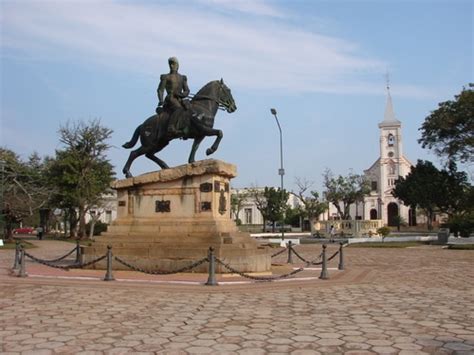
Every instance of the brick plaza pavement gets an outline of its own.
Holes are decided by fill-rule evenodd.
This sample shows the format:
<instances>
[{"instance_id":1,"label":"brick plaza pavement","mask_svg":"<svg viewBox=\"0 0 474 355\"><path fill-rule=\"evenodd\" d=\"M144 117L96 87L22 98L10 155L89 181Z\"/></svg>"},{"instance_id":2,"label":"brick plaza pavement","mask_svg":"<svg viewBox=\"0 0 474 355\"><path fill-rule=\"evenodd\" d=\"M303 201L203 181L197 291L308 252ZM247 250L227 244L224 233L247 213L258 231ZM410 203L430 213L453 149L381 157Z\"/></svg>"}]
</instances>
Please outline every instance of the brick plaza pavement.
<instances>
[{"instance_id":1,"label":"brick plaza pavement","mask_svg":"<svg viewBox=\"0 0 474 355\"><path fill-rule=\"evenodd\" d=\"M0 250L0 341L2 353L44 354L63 353L85 354L146 353L173 354L409 354L474 354L474 251L447 250L437 246L421 246L407 249L344 248L346 271L330 271L330 280L319 280L216 286L162 284L140 281L130 282L34 277L18 278L7 275L13 259L13 250ZM30 249L31 253L45 258L59 256L74 245L52 241L40 241L38 249ZM305 257L317 255L320 245L302 245L295 248ZM32 265L29 272L41 273L43 269ZM332 253L336 246L328 246Z\"/></svg>"}]
</instances>

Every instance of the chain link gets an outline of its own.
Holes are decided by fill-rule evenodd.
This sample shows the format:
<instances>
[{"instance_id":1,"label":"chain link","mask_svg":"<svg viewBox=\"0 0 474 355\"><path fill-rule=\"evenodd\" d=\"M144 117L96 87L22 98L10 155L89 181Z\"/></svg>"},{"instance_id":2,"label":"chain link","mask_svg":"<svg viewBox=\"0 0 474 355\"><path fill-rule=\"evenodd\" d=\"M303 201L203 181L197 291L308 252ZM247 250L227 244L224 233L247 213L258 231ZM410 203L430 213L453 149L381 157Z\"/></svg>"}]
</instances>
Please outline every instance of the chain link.
<instances>
[{"instance_id":1,"label":"chain link","mask_svg":"<svg viewBox=\"0 0 474 355\"><path fill-rule=\"evenodd\" d=\"M339 250L335 252L332 256L327 259L327 261L330 261L331 260L339 254Z\"/></svg>"},{"instance_id":2,"label":"chain link","mask_svg":"<svg viewBox=\"0 0 474 355\"><path fill-rule=\"evenodd\" d=\"M72 268L82 268L91 265L100 261L107 257L107 255L104 255L87 263L83 264L60 265L57 265L50 262L49 261L40 259L30 254L25 251L24 254L31 259L39 263L50 267L55 268L66 270L68 270Z\"/></svg>"},{"instance_id":3,"label":"chain link","mask_svg":"<svg viewBox=\"0 0 474 355\"><path fill-rule=\"evenodd\" d=\"M104 254L104 255L88 262L83 264L79 263L80 264L73 264L68 267L70 268L83 268L91 265L103 260L103 259L107 258L107 254Z\"/></svg>"},{"instance_id":4,"label":"chain link","mask_svg":"<svg viewBox=\"0 0 474 355\"><path fill-rule=\"evenodd\" d=\"M235 269L228 264L224 263L224 262L217 258L215 258L216 262L220 264L233 273L237 274L245 278L251 279L251 280L268 282L272 281L289 277L294 275L304 270L304 268L300 268L291 272L286 274L273 277L259 277L250 275L239 271Z\"/></svg>"},{"instance_id":5,"label":"chain link","mask_svg":"<svg viewBox=\"0 0 474 355\"><path fill-rule=\"evenodd\" d=\"M115 255L115 260L123 265L128 267L133 270L136 271L148 274L161 275L165 275L179 273L191 270L199 266L205 262L209 262L207 257L200 260L189 265L173 271L166 271L156 270L152 271L140 268L129 263L123 260L116 256Z\"/></svg>"},{"instance_id":6,"label":"chain link","mask_svg":"<svg viewBox=\"0 0 474 355\"><path fill-rule=\"evenodd\" d=\"M62 260L69 256L76 251L76 248L73 249L69 252L63 256L55 259L50 260L42 259L43 261L51 263L57 262Z\"/></svg>"},{"instance_id":7,"label":"chain link","mask_svg":"<svg viewBox=\"0 0 474 355\"><path fill-rule=\"evenodd\" d=\"M288 249L286 248L283 249L272 255L271 254L271 258L275 257L283 253Z\"/></svg>"}]
</instances>

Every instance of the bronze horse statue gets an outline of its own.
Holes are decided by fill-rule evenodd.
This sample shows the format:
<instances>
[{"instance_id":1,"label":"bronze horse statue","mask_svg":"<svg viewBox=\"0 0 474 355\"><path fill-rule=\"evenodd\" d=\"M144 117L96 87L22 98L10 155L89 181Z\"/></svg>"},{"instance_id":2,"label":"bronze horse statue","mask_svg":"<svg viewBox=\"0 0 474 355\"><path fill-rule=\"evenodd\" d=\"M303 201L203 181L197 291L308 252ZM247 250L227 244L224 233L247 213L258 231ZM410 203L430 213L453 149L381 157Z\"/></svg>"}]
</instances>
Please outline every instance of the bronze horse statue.
<instances>
[{"instance_id":1,"label":"bronze horse statue","mask_svg":"<svg viewBox=\"0 0 474 355\"><path fill-rule=\"evenodd\" d=\"M150 117L137 127L130 141L124 144L123 147L128 149L133 147L140 137L141 146L137 149L132 151L122 171L127 178L131 177L130 168L133 161L138 157L144 155L148 158L156 163L164 170L170 167L162 160L154 155L168 145L170 141L177 138L188 139L194 139L191 151L189 156L188 163L193 163L195 160L195 154L200 144L205 137L210 136L217 136L211 147L206 150L206 155L210 155L216 151L223 136L223 131L213 128L215 116L219 108L225 110L229 113L233 112L237 109L230 90L221 79L209 82L194 95L190 102L192 109L187 110L183 109L176 110L169 119L177 119L186 129L178 136L168 133L168 120L163 119L163 115L156 114Z\"/></svg>"}]
</instances>

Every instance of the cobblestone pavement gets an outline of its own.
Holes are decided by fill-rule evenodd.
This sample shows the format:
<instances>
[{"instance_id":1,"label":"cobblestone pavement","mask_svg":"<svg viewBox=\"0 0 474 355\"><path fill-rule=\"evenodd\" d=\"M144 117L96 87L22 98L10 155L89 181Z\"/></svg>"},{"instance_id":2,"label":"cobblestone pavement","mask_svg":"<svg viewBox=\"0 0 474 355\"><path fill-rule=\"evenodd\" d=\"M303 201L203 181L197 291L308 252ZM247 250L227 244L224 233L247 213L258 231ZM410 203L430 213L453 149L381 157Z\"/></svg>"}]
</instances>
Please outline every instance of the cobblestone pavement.
<instances>
[{"instance_id":1,"label":"cobblestone pavement","mask_svg":"<svg viewBox=\"0 0 474 355\"><path fill-rule=\"evenodd\" d=\"M148 282L110 282L36 277L18 278L7 275L13 259L13 250L0 250L0 341L2 353L42 354L65 353L89 354L144 353L175 354L458 354L474 354L474 251L447 250L437 246L421 246L407 249L344 248L346 271L330 271L331 280L317 280L218 286L155 284ZM30 251L42 257L53 257L71 249L74 245L53 241L34 242L42 247ZM319 254L320 245L302 245L295 248L306 257ZM330 246L332 253L337 246Z\"/></svg>"}]
</instances>

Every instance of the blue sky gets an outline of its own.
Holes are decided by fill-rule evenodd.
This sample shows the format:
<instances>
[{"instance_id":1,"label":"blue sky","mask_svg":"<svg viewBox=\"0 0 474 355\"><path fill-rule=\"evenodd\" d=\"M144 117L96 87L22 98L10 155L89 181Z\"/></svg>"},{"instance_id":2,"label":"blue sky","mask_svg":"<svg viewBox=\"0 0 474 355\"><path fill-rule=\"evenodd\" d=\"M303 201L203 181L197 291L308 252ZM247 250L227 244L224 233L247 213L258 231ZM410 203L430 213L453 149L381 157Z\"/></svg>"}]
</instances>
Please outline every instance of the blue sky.
<instances>
[{"instance_id":1,"label":"blue sky","mask_svg":"<svg viewBox=\"0 0 474 355\"><path fill-rule=\"evenodd\" d=\"M255 185L279 186L279 132L269 108L276 107L283 133L285 185L292 190L296 176L314 182L314 189L322 190L322 173L327 167L337 174L360 173L372 165L379 155L379 133L377 125L383 118L386 100L386 73L390 73L390 84L396 118L402 122L404 153L414 164L419 159L439 160L418 144L419 128L427 115L442 101L451 99L468 83L473 81L473 2L457 0L382 1L245 1L241 0L149 1L2 1L0 5L1 47L1 110L0 145L12 149L25 158L35 150L41 155L53 155L59 144L57 129L69 121L100 119L102 124L114 130L109 157L116 168L117 177L130 152L120 147L130 137L136 126L153 113L157 103L156 92L160 74L168 72L167 57L176 56L180 59L180 72L187 75L191 92L195 92L209 81L222 78L232 90L238 109L235 113L219 112L214 126L225 132L219 150L211 157L237 164L239 176L232 182L235 187ZM185 164L192 141L174 141L158 155L171 166ZM131 168L134 175L159 169L154 163L139 157ZM212 138L206 138L197 154L197 159L205 159L205 149L212 144Z\"/></svg>"}]
</instances>

